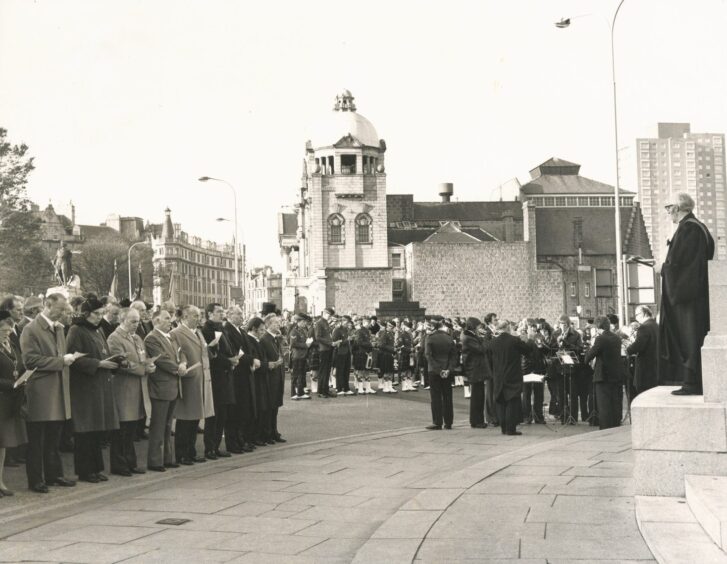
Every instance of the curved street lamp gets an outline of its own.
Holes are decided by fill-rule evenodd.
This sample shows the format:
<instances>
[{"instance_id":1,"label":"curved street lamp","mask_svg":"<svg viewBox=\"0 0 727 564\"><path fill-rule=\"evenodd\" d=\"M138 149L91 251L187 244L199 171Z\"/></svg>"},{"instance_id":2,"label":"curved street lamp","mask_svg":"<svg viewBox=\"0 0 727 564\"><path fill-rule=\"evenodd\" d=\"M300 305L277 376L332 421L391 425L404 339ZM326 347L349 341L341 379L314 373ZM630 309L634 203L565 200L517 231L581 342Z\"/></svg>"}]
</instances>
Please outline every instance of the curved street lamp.
<instances>
[{"instance_id":1,"label":"curved street lamp","mask_svg":"<svg viewBox=\"0 0 727 564\"><path fill-rule=\"evenodd\" d=\"M617 98L614 40L614 30L618 14L625 0L620 0L609 26L610 30L611 64L613 92L613 109L616 177L615 186L615 228L616 250L617 296L618 312L622 325L628 322L625 294L621 234L620 188L619 146L618 127ZM563 18L554 24L557 28L564 29L570 26L572 19L592 14L586 14L570 18Z\"/></svg>"},{"instance_id":2,"label":"curved street lamp","mask_svg":"<svg viewBox=\"0 0 727 564\"><path fill-rule=\"evenodd\" d=\"M127 256L128 278L128 283L129 299L132 300L132 283L131 260L131 252L134 247L141 244L146 244L146 241L139 241L134 243L129 247Z\"/></svg>"},{"instance_id":3,"label":"curved street lamp","mask_svg":"<svg viewBox=\"0 0 727 564\"><path fill-rule=\"evenodd\" d=\"M235 265L234 269L235 281L235 286L240 289L240 279L239 272L240 266L238 244L238 220L237 197L236 190L234 186L226 180L207 176L198 177L198 181L203 182L213 181L222 183L228 186L232 192L234 204L234 257ZM217 221L221 221L225 218L218 218Z\"/></svg>"}]
</instances>

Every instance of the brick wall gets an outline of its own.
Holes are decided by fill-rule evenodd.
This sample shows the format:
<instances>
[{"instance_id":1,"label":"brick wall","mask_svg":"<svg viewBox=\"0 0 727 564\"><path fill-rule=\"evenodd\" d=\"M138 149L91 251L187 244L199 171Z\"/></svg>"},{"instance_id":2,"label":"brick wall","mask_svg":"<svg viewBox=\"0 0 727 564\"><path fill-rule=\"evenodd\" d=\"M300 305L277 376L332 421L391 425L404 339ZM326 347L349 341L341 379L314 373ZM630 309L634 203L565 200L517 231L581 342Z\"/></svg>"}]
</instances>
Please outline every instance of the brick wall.
<instances>
[{"instance_id":1,"label":"brick wall","mask_svg":"<svg viewBox=\"0 0 727 564\"><path fill-rule=\"evenodd\" d=\"M327 268L326 273L326 304L333 307L340 313L374 314L375 309L380 301L390 301L392 293L392 270L387 268L344 269Z\"/></svg>"},{"instance_id":2,"label":"brick wall","mask_svg":"<svg viewBox=\"0 0 727 564\"><path fill-rule=\"evenodd\" d=\"M521 242L462 244L413 243L407 246L407 257L408 281L411 299L417 301L431 314L470 316L482 317L488 311L497 312L501 318L518 319L537 316L553 319L562 313L563 292L562 275L558 270L536 270L533 253L533 243Z\"/></svg>"}]
</instances>

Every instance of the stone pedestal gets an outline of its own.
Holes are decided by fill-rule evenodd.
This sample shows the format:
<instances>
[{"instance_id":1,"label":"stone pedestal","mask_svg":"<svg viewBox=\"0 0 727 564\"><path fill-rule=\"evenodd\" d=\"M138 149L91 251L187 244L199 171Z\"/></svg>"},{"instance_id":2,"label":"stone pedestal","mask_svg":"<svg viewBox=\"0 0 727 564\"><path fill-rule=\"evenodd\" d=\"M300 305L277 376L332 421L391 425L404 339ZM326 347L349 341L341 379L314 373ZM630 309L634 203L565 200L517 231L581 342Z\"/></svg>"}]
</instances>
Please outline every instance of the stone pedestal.
<instances>
[{"instance_id":1,"label":"stone pedestal","mask_svg":"<svg viewBox=\"0 0 727 564\"><path fill-rule=\"evenodd\" d=\"M685 474L727 476L727 315L727 262L712 261L709 266L711 330L706 338L702 352L704 396L672 396L673 387L657 387L638 396L632 404L632 444L634 455L634 473L637 495L685 496Z\"/></svg>"}]
</instances>

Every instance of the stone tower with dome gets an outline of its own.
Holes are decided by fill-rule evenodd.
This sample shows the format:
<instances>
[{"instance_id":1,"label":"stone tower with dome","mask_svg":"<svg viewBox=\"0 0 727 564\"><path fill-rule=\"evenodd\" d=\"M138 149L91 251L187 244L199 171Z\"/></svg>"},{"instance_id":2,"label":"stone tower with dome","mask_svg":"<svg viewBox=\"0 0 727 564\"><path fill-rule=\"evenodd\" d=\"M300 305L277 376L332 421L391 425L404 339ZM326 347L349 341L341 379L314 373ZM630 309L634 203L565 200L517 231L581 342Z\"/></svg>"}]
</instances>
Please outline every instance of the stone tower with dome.
<instances>
[{"instance_id":1,"label":"stone tower with dome","mask_svg":"<svg viewBox=\"0 0 727 564\"><path fill-rule=\"evenodd\" d=\"M371 122L358 112L351 91L343 90L335 99L334 108L310 125L310 139L306 142L301 183L294 214L281 214L280 221L296 222L295 238L289 229L280 242L285 261L283 288L283 308L319 313L324 307L342 304L361 313L373 311L380 300L391 299L391 271L388 258L385 156L386 146ZM358 298L353 302L346 296L357 286Z\"/></svg>"}]
</instances>

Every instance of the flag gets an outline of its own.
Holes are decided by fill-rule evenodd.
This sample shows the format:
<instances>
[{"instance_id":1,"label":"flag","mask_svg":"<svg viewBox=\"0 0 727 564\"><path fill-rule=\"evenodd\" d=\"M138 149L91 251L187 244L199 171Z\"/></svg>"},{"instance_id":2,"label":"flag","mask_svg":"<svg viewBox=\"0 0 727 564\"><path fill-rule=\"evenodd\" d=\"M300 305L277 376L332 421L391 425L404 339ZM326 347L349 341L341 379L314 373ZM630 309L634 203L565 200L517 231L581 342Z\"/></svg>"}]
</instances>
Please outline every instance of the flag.
<instances>
[{"instance_id":1,"label":"flag","mask_svg":"<svg viewBox=\"0 0 727 564\"><path fill-rule=\"evenodd\" d=\"M142 280L142 271L141 264L139 264L137 274L138 272L137 287L134 300L141 300L142 298L142 289L143 285Z\"/></svg>"},{"instance_id":2,"label":"flag","mask_svg":"<svg viewBox=\"0 0 727 564\"><path fill-rule=\"evenodd\" d=\"M118 261L114 260L113 271L113 276L109 291L109 296L116 298L118 289L118 279L117 262Z\"/></svg>"},{"instance_id":3,"label":"flag","mask_svg":"<svg viewBox=\"0 0 727 564\"><path fill-rule=\"evenodd\" d=\"M173 273L172 273L170 277L169 292L169 301L173 304L171 305L176 305L175 302L174 296L175 292L175 277Z\"/></svg>"}]
</instances>

